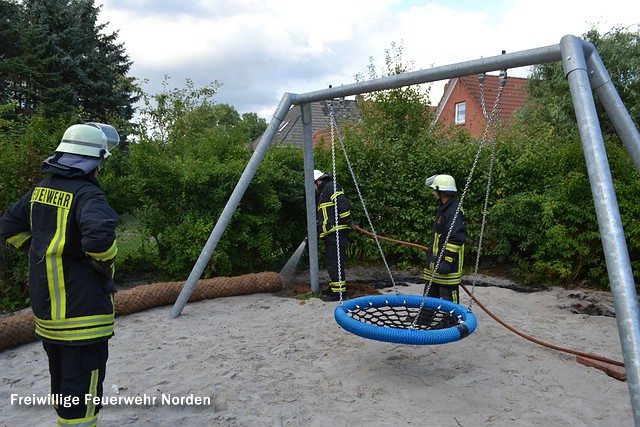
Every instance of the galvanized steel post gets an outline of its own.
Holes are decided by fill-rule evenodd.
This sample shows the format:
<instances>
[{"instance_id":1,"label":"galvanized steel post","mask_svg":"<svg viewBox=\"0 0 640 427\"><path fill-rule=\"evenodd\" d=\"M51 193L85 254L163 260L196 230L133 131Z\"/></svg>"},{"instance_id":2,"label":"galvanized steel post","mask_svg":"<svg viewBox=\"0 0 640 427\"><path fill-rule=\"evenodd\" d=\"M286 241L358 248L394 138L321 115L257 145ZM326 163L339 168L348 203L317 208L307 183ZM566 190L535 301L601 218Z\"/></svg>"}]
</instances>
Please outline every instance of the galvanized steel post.
<instances>
[{"instance_id":1,"label":"galvanized steel post","mask_svg":"<svg viewBox=\"0 0 640 427\"><path fill-rule=\"evenodd\" d=\"M233 214L259 166L279 127L291 106L291 100L289 94L285 93L275 113L238 182L222 212L186 282L172 309L171 317L176 318L180 315L212 255Z\"/></svg>"},{"instance_id":2,"label":"galvanized steel post","mask_svg":"<svg viewBox=\"0 0 640 427\"><path fill-rule=\"evenodd\" d=\"M564 71L568 80L584 152L595 206L614 305L627 376L633 414L635 425L640 426L640 332L640 317L638 309L638 299L614 186L589 80L584 49L589 47L584 45L582 41L574 36L564 36L560 43Z\"/></svg>"},{"instance_id":3,"label":"galvanized steel post","mask_svg":"<svg viewBox=\"0 0 640 427\"><path fill-rule=\"evenodd\" d=\"M629 113L625 107L597 51L592 46L586 45L590 48L587 52L587 63L591 87L595 92L602 103L609 118L612 122L616 130L636 167L636 170L640 172L640 135Z\"/></svg>"},{"instance_id":4,"label":"galvanized steel post","mask_svg":"<svg viewBox=\"0 0 640 427\"><path fill-rule=\"evenodd\" d=\"M315 189L313 176L314 166L312 130L312 123L311 104L308 103L301 106L302 115L304 158L305 185L307 220L307 231L310 274L310 283L312 292L318 294L319 291L318 239L316 225L316 214Z\"/></svg>"}]
</instances>

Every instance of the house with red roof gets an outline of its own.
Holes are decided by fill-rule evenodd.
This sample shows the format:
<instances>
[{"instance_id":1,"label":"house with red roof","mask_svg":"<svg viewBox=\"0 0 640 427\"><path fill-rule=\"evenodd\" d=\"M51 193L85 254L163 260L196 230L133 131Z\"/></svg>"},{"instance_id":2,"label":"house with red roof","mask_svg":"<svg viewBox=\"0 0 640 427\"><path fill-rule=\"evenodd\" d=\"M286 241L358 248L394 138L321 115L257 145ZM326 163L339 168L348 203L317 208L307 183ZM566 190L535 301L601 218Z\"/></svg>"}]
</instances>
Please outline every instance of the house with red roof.
<instances>
[{"instance_id":1,"label":"house with red roof","mask_svg":"<svg viewBox=\"0 0 640 427\"><path fill-rule=\"evenodd\" d=\"M482 138L487 121L484 111L489 115L493 109L499 89L499 76L486 74L481 85L479 75L468 76L451 79L445 86L443 95L437 106L433 122L448 127L465 129L473 138ZM527 97L527 79L508 76L500 102L500 114L501 126L508 126L514 113L525 104ZM483 98L485 106L483 111Z\"/></svg>"}]
</instances>

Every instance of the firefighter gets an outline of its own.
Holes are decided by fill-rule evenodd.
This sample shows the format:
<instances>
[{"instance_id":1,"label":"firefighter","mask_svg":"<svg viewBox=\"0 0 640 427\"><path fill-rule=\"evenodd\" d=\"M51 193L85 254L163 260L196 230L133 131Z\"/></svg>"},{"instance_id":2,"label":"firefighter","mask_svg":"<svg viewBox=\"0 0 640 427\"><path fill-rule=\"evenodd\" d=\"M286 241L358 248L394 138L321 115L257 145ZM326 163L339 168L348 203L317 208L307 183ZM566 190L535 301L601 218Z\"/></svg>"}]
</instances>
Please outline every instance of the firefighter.
<instances>
[{"instance_id":1,"label":"firefighter","mask_svg":"<svg viewBox=\"0 0 640 427\"><path fill-rule=\"evenodd\" d=\"M13 247L27 249L29 260L29 293L31 306L36 319L35 334L42 342L48 357L52 395L69 404L54 405L57 412L59 425L96 426L102 393L108 352L108 341L114 333L114 263L117 252L116 236L115 232L119 217L110 206L97 180L101 162L119 142L118 132L112 126L96 123L71 125L65 132L54 154L44 160L41 168L48 176L8 209L0 221L0 236ZM86 394L95 397L87 403Z\"/></svg>"},{"instance_id":2,"label":"firefighter","mask_svg":"<svg viewBox=\"0 0 640 427\"><path fill-rule=\"evenodd\" d=\"M350 215L351 204L338 183L334 181L333 176L318 170L314 170L314 174L317 208L317 229L319 238L325 241L325 262L330 278L329 287L323 291L323 301L339 301L341 296L346 299L347 290L345 272L345 263L349 232L352 225L352 219ZM334 203L337 203L338 222L336 220L336 212Z\"/></svg>"},{"instance_id":3,"label":"firefighter","mask_svg":"<svg viewBox=\"0 0 640 427\"><path fill-rule=\"evenodd\" d=\"M437 211L423 275L424 280L432 283L427 296L459 303L459 286L461 282L464 257L464 251L466 240L466 219L462 209L455 215L459 205L455 180L451 175L432 175L425 180L425 184L433 190L438 203ZM445 240L451 228L451 233L445 246ZM436 263L440 257L440 263L435 272Z\"/></svg>"}]
</instances>

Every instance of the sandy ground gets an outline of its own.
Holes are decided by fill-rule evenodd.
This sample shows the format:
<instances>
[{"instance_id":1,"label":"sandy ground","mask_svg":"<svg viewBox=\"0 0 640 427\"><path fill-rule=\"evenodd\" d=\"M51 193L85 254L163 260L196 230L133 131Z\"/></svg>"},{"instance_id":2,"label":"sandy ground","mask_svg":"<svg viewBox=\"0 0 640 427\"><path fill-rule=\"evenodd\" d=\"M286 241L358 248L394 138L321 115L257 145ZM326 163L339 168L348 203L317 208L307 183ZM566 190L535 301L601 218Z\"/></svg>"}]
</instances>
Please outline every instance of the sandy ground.
<instances>
[{"instance_id":1,"label":"sandy ground","mask_svg":"<svg viewBox=\"0 0 640 427\"><path fill-rule=\"evenodd\" d=\"M176 320L170 317L171 305L121 317L116 319L116 335L111 341L104 395L116 401L101 410L99 426L390 426L399 425L462 426L632 426L633 420L627 383L611 377L600 370L577 363L576 356L531 343L501 326L475 305L478 329L462 341L434 346L413 346L363 339L342 329L333 319L336 304L314 299L304 301L282 294L255 294L190 303ZM580 314L576 309L596 302L607 308L607 295L558 289L524 294L505 287L475 287L475 296L492 312L517 329L544 342L623 361L616 321L614 317ZM56 415L51 406L11 404L11 396L47 396L50 390L46 356L39 341L0 352L0 426L55 426ZM422 294L422 285L409 283L398 288L401 293ZM133 405L123 399L137 397L143 401ZM464 294L460 304L467 306L470 299ZM387 287L382 293L395 292Z\"/></svg>"}]
</instances>

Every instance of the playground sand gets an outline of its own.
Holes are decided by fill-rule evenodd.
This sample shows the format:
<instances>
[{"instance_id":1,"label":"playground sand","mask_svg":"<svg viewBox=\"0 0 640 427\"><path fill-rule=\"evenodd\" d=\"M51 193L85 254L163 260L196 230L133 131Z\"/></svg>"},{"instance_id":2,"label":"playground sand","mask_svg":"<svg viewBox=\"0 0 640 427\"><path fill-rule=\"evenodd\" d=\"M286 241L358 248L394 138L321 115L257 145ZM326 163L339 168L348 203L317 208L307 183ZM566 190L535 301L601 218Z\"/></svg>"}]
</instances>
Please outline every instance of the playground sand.
<instances>
[{"instance_id":1,"label":"playground sand","mask_svg":"<svg viewBox=\"0 0 640 427\"><path fill-rule=\"evenodd\" d=\"M577 363L575 355L553 350L525 340L494 321L475 305L473 310L479 320L476 332L459 342L432 346L413 346L366 340L341 329L332 316L337 303L326 303L316 299L302 301L283 294L254 294L189 303L177 319L170 318L171 305L117 318L104 385L107 402L101 411L99 426L368 426L417 425L444 426L632 426L633 420L627 383L606 375L603 371ZM476 287L475 296L493 313L518 330L547 343L623 361L615 317L576 314L576 309L604 299L596 294L560 289L522 294L506 287ZM49 377L46 356L39 341L0 352L0 426L55 426L55 411L48 405L26 405L13 399L49 396ZM422 285L409 283L398 290L403 293L422 294ZM463 294L461 305L468 306L469 298ZM380 293L395 292L387 288Z\"/></svg>"}]
</instances>

